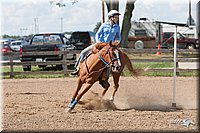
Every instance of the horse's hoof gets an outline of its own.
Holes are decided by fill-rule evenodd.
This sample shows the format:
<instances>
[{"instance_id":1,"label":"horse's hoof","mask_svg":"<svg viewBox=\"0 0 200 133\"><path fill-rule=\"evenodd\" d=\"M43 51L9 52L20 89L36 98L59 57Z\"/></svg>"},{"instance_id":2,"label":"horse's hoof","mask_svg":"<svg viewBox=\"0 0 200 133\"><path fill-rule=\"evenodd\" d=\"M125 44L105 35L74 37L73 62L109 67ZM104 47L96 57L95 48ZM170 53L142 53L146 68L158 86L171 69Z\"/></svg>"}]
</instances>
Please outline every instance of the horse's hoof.
<instances>
[{"instance_id":1,"label":"horse's hoof","mask_svg":"<svg viewBox=\"0 0 200 133\"><path fill-rule=\"evenodd\" d=\"M66 112L71 113L72 109L71 108L67 108L66 111Z\"/></svg>"},{"instance_id":2,"label":"horse's hoof","mask_svg":"<svg viewBox=\"0 0 200 133\"><path fill-rule=\"evenodd\" d=\"M111 103L112 102L114 101L114 97L112 95L110 98Z\"/></svg>"}]
</instances>

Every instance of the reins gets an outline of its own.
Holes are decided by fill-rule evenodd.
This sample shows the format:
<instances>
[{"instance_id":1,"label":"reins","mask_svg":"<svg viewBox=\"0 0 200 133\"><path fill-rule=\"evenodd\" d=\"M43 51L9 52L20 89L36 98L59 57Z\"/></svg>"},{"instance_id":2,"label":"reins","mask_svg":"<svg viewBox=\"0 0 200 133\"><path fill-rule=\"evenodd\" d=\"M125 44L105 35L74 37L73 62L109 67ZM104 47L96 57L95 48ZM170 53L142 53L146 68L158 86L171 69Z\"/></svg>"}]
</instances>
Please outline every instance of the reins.
<instances>
[{"instance_id":1,"label":"reins","mask_svg":"<svg viewBox=\"0 0 200 133\"><path fill-rule=\"evenodd\" d=\"M98 52L98 56L101 61L106 65L108 65L114 61L115 60L121 59L119 58L111 58L110 51L109 53L110 45L107 50L106 54L109 54L109 56L111 60L108 64L100 55L100 52Z\"/></svg>"},{"instance_id":2,"label":"reins","mask_svg":"<svg viewBox=\"0 0 200 133\"><path fill-rule=\"evenodd\" d=\"M106 55L108 53L110 57L111 61L110 62L106 62L101 56L100 54L102 53L100 53L101 51L98 52L98 58L106 65L104 67L96 71L89 72L89 70L88 66L86 62L87 58L85 61L86 66L88 74L88 76L89 76L94 73L100 72L107 68L113 61L118 59L120 58L114 58L112 59L109 51L110 47L111 46L109 46L106 52Z\"/></svg>"}]
</instances>

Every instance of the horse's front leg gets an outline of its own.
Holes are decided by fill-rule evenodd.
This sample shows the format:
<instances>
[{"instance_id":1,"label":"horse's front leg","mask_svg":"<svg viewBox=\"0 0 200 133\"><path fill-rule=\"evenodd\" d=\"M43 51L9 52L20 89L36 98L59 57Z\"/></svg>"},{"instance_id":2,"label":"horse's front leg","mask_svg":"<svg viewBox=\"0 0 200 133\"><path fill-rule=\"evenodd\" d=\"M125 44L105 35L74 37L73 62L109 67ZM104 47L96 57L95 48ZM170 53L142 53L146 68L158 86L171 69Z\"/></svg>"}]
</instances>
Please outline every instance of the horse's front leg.
<instances>
[{"instance_id":1,"label":"horse's front leg","mask_svg":"<svg viewBox=\"0 0 200 133\"><path fill-rule=\"evenodd\" d=\"M85 85L85 89L83 89L83 91L81 93L77 95L76 99L75 99L69 104L67 112L71 112L74 108L83 95L90 89L93 84L86 83L88 84Z\"/></svg>"},{"instance_id":2,"label":"horse's front leg","mask_svg":"<svg viewBox=\"0 0 200 133\"><path fill-rule=\"evenodd\" d=\"M110 98L111 101L114 101L114 97L119 87L119 82L120 74L117 74L113 73L114 89L114 90Z\"/></svg>"},{"instance_id":3,"label":"horse's front leg","mask_svg":"<svg viewBox=\"0 0 200 133\"><path fill-rule=\"evenodd\" d=\"M71 112L73 108L74 108L77 103L77 100L74 99L77 97L78 93L81 88L83 84L83 83L80 79L79 77L78 82L78 84L75 92L74 93L68 106L67 112Z\"/></svg>"},{"instance_id":4,"label":"horse's front leg","mask_svg":"<svg viewBox=\"0 0 200 133\"><path fill-rule=\"evenodd\" d=\"M78 102L86 92L92 87L93 83L86 83L85 88L80 94L79 93L76 99Z\"/></svg>"},{"instance_id":5,"label":"horse's front leg","mask_svg":"<svg viewBox=\"0 0 200 133\"><path fill-rule=\"evenodd\" d=\"M79 77L78 82L78 84L76 90L73 95L72 98L72 100L76 100L74 99L77 97L78 93L81 88L83 84L83 83Z\"/></svg>"}]
</instances>

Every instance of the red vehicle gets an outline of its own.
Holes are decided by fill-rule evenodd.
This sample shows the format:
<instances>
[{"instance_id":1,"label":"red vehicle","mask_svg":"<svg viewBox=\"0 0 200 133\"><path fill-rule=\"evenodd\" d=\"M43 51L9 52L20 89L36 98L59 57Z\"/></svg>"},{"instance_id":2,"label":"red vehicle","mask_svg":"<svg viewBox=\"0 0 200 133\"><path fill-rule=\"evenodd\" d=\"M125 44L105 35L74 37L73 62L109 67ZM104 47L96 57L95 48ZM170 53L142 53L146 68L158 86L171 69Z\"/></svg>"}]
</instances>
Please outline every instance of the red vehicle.
<instances>
[{"instance_id":1,"label":"red vehicle","mask_svg":"<svg viewBox=\"0 0 200 133\"><path fill-rule=\"evenodd\" d=\"M177 33L177 48L182 49L199 49L199 43L198 39L185 37L183 34L179 33ZM162 39L161 48L173 48L174 46L174 32L163 32L162 37Z\"/></svg>"},{"instance_id":2,"label":"red vehicle","mask_svg":"<svg viewBox=\"0 0 200 133\"><path fill-rule=\"evenodd\" d=\"M9 45L10 43L10 41L8 40L1 40L0 43L0 48L2 53L12 52L10 51L12 51Z\"/></svg>"}]
</instances>

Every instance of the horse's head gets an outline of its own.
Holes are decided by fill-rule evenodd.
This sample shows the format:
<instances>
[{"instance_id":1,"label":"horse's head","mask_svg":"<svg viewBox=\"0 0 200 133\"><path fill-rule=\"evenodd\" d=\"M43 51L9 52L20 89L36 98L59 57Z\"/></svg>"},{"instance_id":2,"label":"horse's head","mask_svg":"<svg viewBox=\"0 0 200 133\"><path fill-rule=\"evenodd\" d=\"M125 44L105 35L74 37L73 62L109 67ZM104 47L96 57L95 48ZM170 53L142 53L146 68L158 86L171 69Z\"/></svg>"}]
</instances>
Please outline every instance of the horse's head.
<instances>
[{"instance_id":1,"label":"horse's head","mask_svg":"<svg viewBox=\"0 0 200 133\"><path fill-rule=\"evenodd\" d=\"M101 50L101 54L100 56L102 57L99 57L104 63L105 64L110 66L113 73L114 72L119 72L120 68L121 68L121 64L120 60L119 51L116 46L112 45L112 43L108 43L110 44L108 45Z\"/></svg>"}]
</instances>

